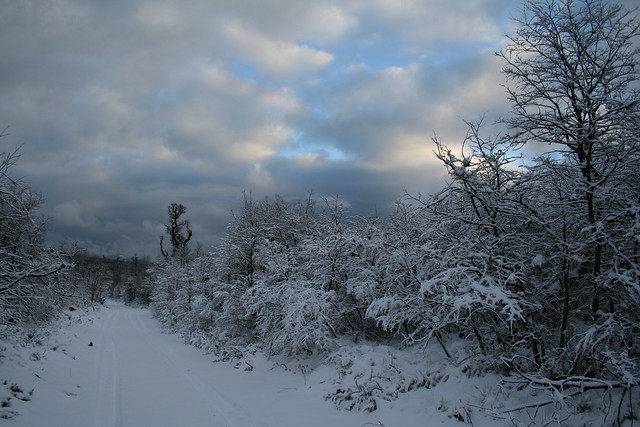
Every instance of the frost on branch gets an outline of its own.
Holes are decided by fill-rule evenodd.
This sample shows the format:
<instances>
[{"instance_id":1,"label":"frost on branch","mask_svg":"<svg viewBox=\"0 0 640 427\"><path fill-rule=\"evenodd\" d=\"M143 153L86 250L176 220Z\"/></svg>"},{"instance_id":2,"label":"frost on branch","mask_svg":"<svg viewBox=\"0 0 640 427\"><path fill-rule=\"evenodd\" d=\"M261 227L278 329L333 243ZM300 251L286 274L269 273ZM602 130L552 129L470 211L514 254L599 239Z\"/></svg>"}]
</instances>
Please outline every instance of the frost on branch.
<instances>
[{"instance_id":1,"label":"frost on branch","mask_svg":"<svg viewBox=\"0 0 640 427\"><path fill-rule=\"evenodd\" d=\"M282 354L291 355L331 352L336 346L335 339L337 337L332 325L335 310L330 301L335 298L335 293L331 291L325 291L307 288L296 284L285 283L274 287L268 286L255 286L247 292L245 306L248 312L253 314L255 318L255 329L270 354Z\"/></svg>"},{"instance_id":2,"label":"frost on branch","mask_svg":"<svg viewBox=\"0 0 640 427\"><path fill-rule=\"evenodd\" d=\"M68 281L64 280L63 273L70 270L73 266L71 259L72 252L48 247L44 243L47 219L40 217L38 211L43 202L41 196L33 191L28 184L11 176L11 169L20 158L19 148L12 151L0 151L0 336L10 332L13 327L34 326L46 321L57 315L67 298L73 294L73 290Z\"/></svg>"}]
</instances>

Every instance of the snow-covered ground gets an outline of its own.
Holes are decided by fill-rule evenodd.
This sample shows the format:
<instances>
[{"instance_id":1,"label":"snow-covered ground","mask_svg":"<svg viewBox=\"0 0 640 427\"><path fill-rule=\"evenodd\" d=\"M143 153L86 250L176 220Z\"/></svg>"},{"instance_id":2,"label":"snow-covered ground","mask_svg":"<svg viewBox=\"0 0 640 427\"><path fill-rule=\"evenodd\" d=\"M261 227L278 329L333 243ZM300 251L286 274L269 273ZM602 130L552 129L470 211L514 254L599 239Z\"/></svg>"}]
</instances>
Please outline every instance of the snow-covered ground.
<instances>
[{"instance_id":1,"label":"snow-covered ground","mask_svg":"<svg viewBox=\"0 0 640 427\"><path fill-rule=\"evenodd\" d=\"M90 426L173 427L178 426L255 427L428 426L453 426L470 425L476 426L509 425L509 420L499 420L487 416L469 403L504 406L510 398L493 394L494 376L467 376L438 354L430 361L416 353L401 352L389 347L362 345L343 349L333 355L333 363L316 366L313 370L291 359L269 360L257 354L238 363L214 362L215 356L184 344L178 335L165 334L147 309L131 308L111 300L107 307L87 312L70 311L68 320L36 345L20 346L0 342L0 394L2 422L12 426ZM365 408L373 404L376 411L336 409L354 407Z\"/></svg>"},{"instance_id":2,"label":"snow-covered ground","mask_svg":"<svg viewBox=\"0 0 640 427\"><path fill-rule=\"evenodd\" d=\"M330 378L323 378L322 368L311 375L304 374L302 369L288 369L260 357L252 359L253 369L249 371L246 362L237 368L231 363L213 363L214 357L181 342L180 337L163 333L148 310L128 307L111 301L107 307L81 317L74 315L68 325L45 339L44 346L15 347L5 344L0 366L0 379L23 391L11 397L10 406L2 408L4 416L16 415L6 424L14 426L157 426L218 426L239 427L262 426L357 426L372 425L397 426L460 425L459 421L448 418L446 413L429 406L424 393L408 393L393 402L383 402L375 413L337 410L334 404L322 397L335 387ZM10 394L7 387L2 389L4 400ZM335 371L328 368L323 372L328 376ZM439 395L434 401L444 400Z\"/></svg>"}]
</instances>

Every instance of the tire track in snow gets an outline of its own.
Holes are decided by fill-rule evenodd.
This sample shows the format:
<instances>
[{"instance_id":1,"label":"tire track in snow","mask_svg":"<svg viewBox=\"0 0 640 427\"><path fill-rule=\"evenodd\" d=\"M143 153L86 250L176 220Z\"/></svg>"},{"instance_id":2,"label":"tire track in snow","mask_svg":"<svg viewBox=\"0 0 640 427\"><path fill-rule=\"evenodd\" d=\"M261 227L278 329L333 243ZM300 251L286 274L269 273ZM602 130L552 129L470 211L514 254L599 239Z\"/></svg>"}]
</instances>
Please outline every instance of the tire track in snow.
<instances>
[{"instance_id":1,"label":"tire track in snow","mask_svg":"<svg viewBox=\"0 0 640 427\"><path fill-rule=\"evenodd\" d=\"M212 385L204 381L195 374L191 372L179 358L167 351L171 347L161 348L153 340L149 338L149 332L141 322L139 316L144 313L140 310L134 311L128 308L127 313L128 321L132 328L141 338L154 352L157 356L161 357L168 369L174 372L187 383L192 386L193 390L207 402L215 412L216 419L217 423L213 424L217 427L269 427L269 426L257 420L239 406L223 396L221 392Z\"/></svg>"},{"instance_id":2,"label":"tire track in snow","mask_svg":"<svg viewBox=\"0 0 640 427\"><path fill-rule=\"evenodd\" d=\"M100 341L93 344L99 348L100 353L99 360L98 392L96 396L96 411L94 421L94 427L122 427L123 423L122 416L122 398L120 384L119 366L118 362L117 351L113 337L114 326L117 319L117 313L109 310L108 317L103 322Z\"/></svg>"}]
</instances>

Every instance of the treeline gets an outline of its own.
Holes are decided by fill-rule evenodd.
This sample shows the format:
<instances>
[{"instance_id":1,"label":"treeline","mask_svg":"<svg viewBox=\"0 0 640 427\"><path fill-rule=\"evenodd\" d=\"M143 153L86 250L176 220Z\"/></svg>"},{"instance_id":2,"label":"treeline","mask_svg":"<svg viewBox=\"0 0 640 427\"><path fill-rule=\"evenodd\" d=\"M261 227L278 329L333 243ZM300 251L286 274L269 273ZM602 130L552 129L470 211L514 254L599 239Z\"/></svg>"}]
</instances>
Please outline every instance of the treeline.
<instances>
[{"instance_id":1,"label":"treeline","mask_svg":"<svg viewBox=\"0 0 640 427\"><path fill-rule=\"evenodd\" d=\"M630 389L640 384L640 98L637 90L639 21L619 6L595 0L527 2L520 27L501 53L513 113L503 121L509 130L497 136L485 135L481 122L468 122L468 135L459 148L450 148L435 138L435 153L450 175L450 185L431 197L403 196L387 218L352 218L338 199L314 199L289 203L278 197L257 201L248 196L233 217L225 239L211 255L189 256L186 243L153 268L152 306L162 322L183 333L194 343L222 353L239 344L258 343L270 354L329 353L346 341L404 342L405 346L435 340L446 354L452 340L467 340L471 352L489 368L514 375L521 383L557 396L560 389L572 395L590 390ZM541 154L533 158L523 150L530 147ZM184 222L180 242L185 242L188 222Z\"/></svg>"},{"instance_id":2,"label":"treeline","mask_svg":"<svg viewBox=\"0 0 640 427\"><path fill-rule=\"evenodd\" d=\"M149 260L135 256L131 258L115 257L100 257L77 252L73 258L74 267L70 276L70 285L75 289L82 289L84 294L83 300L95 304L103 304L107 298L119 299L128 304L146 306L150 305L151 285L148 269L154 264Z\"/></svg>"}]
</instances>

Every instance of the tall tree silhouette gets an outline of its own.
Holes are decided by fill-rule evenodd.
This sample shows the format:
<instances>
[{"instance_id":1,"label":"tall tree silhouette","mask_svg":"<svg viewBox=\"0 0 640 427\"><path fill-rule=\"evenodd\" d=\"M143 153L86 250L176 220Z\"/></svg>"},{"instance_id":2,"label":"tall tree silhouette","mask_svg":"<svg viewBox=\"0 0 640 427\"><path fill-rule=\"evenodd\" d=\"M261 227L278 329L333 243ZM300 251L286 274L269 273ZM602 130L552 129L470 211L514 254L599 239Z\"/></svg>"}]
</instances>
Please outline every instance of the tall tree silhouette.
<instances>
[{"instance_id":1,"label":"tall tree silhouette","mask_svg":"<svg viewBox=\"0 0 640 427\"><path fill-rule=\"evenodd\" d=\"M192 236L192 232L189 220L181 219L186 213L187 209L183 204L172 202L167 209L170 222L169 225L165 225L166 231L170 238L172 247L171 257L175 257L177 255L188 255L188 244ZM169 253L163 248L164 236L161 236L160 241L160 249L164 257L168 259Z\"/></svg>"}]
</instances>

